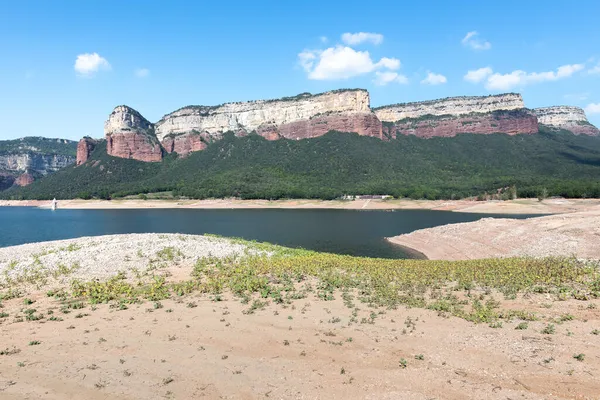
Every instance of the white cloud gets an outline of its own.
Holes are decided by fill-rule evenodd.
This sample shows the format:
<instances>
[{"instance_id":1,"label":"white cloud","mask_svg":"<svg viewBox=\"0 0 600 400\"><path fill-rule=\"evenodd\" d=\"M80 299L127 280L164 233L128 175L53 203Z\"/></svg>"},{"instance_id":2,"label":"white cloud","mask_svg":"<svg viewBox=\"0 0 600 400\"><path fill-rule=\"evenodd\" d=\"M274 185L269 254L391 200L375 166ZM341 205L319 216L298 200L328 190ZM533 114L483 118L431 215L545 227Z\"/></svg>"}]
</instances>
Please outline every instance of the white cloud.
<instances>
[{"instance_id":1,"label":"white cloud","mask_svg":"<svg viewBox=\"0 0 600 400\"><path fill-rule=\"evenodd\" d=\"M74 67L75 71L82 76L91 76L100 70L110 70L111 66L107 60L96 53L85 53L77 56L76 61Z\"/></svg>"},{"instance_id":2,"label":"white cloud","mask_svg":"<svg viewBox=\"0 0 600 400\"><path fill-rule=\"evenodd\" d=\"M587 71L590 74L600 74L600 63L597 64L597 65L591 68Z\"/></svg>"},{"instance_id":3,"label":"white cloud","mask_svg":"<svg viewBox=\"0 0 600 400\"><path fill-rule=\"evenodd\" d=\"M322 36L319 38L322 43L326 43L328 42L328 38L326 36Z\"/></svg>"},{"instance_id":4,"label":"white cloud","mask_svg":"<svg viewBox=\"0 0 600 400\"><path fill-rule=\"evenodd\" d=\"M600 114L600 103L589 103L585 108L585 112L588 114Z\"/></svg>"},{"instance_id":5,"label":"white cloud","mask_svg":"<svg viewBox=\"0 0 600 400\"><path fill-rule=\"evenodd\" d=\"M490 75L494 72L493 71L492 68L488 67L484 67L476 70L470 70L463 78L467 81L473 83L478 83L484 80Z\"/></svg>"},{"instance_id":6,"label":"white cloud","mask_svg":"<svg viewBox=\"0 0 600 400\"><path fill-rule=\"evenodd\" d=\"M375 77L373 83L379 86L384 86L390 83L394 82L400 84L408 84L408 79L406 76L390 71L383 71L385 72L375 71Z\"/></svg>"},{"instance_id":7,"label":"white cloud","mask_svg":"<svg viewBox=\"0 0 600 400\"><path fill-rule=\"evenodd\" d=\"M466 34L466 36L462 39L461 43L465 46L469 47L474 50L489 50L491 47L491 43L485 40L479 38L479 33L476 31L471 31Z\"/></svg>"},{"instance_id":8,"label":"white cloud","mask_svg":"<svg viewBox=\"0 0 600 400\"><path fill-rule=\"evenodd\" d=\"M135 76L139 78L145 78L149 76L150 74L150 70L146 68L139 68L134 71Z\"/></svg>"},{"instance_id":9,"label":"white cloud","mask_svg":"<svg viewBox=\"0 0 600 400\"><path fill-rule=\"evenodd\" d=\"M394 58L390 58L384 57L377 63L377 66L393 70L396 70L400 68L401 64L400 60Z\"/></svg>"},{"instance_id":10,"label":"white cloud","mask_svg":"<svg viewBox=\"0 0 600 400\"><path fill-rule=\"evenodd\" d=\"M556 71L538 72L527 73L527 72L520 70L511 71L511 73L505 74L494 73L488 77L485 87L490 90L508 90L515 87L534 83L538 83L548 81L554 81L572 76L575 73L584 69L584 64L573 64L559 67Z\"/></svg>"},{"instance_id":11,"label":"white cloud","mask_svg":"<svg viewBox=\"0 0 600 400\"><path fill-rule=\"evenodd\" d=\"M443 84L447 82L447 78L443 75L430 72L428 72L427 77L421 81L422 84L435 85Z\"/></svg>"},{"instance_id":12,"label":"white cloud","mask_svg":"<svg viewBox=\"0 0 600 400\"><path fill-rule=\"evenodd\" d=\"M345 79L383 69L389 69L394 70L400 68L400 60L393 58L384 57L377 62L373 61L368 51L358 51L346 46L339 45L323 50L306 50L298 54L299 63L308 74L308 78L314 80L326 80Z\"/></svg>"},{"instance_id":13,"label":"white cloud","mask_svg":"<svg viewBox=\"0 0 600 400\"><path fill-rule=\"evenodd\" d=\"M356 45L360 44L364 42L369 42L376 45L380 44L383 40L383 35L377 33L360 32L356 33L345 33L340 37L344 43L348 45Z\"/></svg>"}]
</instances>

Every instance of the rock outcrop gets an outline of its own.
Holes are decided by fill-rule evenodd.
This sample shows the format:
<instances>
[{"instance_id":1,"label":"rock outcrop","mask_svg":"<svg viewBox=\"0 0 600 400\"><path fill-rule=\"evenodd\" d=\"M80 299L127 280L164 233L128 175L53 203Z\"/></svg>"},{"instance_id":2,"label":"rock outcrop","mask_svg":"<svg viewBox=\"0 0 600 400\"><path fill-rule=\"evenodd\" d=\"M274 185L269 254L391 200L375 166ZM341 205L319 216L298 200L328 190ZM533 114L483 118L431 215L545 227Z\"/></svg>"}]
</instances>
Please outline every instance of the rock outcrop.
<instances>
[{"instance_id":1,"label":"rock outcrop","mask_svg":"<svg viewBox=\"0 0 600 400\"><path fill-rule=\"evenodd\" d=\"M185 157L192 152L199 151L205 149L209 140L212 139L205 133L201 133L197 131L192 131L191 133L169 135L162 139L163 148L169 153L175 152L180 156Z\"/></svg>"},{"instance_id":2,"label":"rock outcrop","mask_svg":"<svg viewBox=\"0 0 600 400\"><path fill-rule=\"evenodd\" d=\"M17 177L14 183L19 186L24 187L22 186L27 186L33 183L34 182L34 178L32 174L28 173L24 173Z\"/></svg>"},{"instance_id":3,"label":"rock outcrop","mask_svg":"<svg viewBox=\"0 0 600 400\"><path fill-rule=\"evenodd\" d=\"M600 135L600 130L589 122L585 114L584 110L578 107L568 106L555 106L551 107L538 108L533 110L537 116L539 123L552 128L568 130L577 135L583 134L584 135L596 136Z\"/></svg>"},{"instance_id":4,"label":"rock outcrop","mask_svg":"<svg viewBox=\"0 0 600 400\"><path fill-rule=\"evenodd\" d=\"M462 133L490 134L495 133L503 133L511 135L522 134L533 134L538 132L538 124L536 115L530 110L525 108L521 95L512 93L498 95L474 97L454 97L431 101L399 104L381 107L374 109L375 114L384 122L384 135L390 138L394 138L398 135L413 135L424 138L441 137L452 137Z\"/></svg>"},{"instance_id":5,"label":"rock outcrop","mask_svg":"<svg viewBox=\"0 0 600 400\"><path fill-rule=\"evenodd\" d=\"M83 137L78 143L77 148L77 152L76 165L78 166L86 162L96 147L98 141L89 137Z\"/></svg>"},{"instance_id":6,"label":"rock outcrop","mask_svg":"<svg viewBox=\"0 0 600 400\"><path fill-rule=\"evenodd\" d=\"M147 120L137 111L127 106L118 106L113 111L105 123L104 130L107 142L107 153L112 156L132 159L149 162L157 162L162 160L162 148L154 132L154 125Z\"/></svg>"},{"instance_id":7,"label":"rock outcrop","mask_svg":"<svg viewBox=\"0 0 600 400\"><path fill-rule=\"evenodd\" d=\"M399 135L414 135L422 138L443 137L452 137L462 133L485 134L502 133L510 135L525 134L536 134L539 128L536 116L532 111L525 109L517 109L508 111L495 111L487 113L475 113L457 116L446 115L442 116L432 116L417 118L407 118L391 123L385 123L384 128L384 134L390 138L395 138Z\"/></svg>"},{"instance_id":8,"label":"rock outcrop","mask_svg":"<svg viewBox=\"0 0 600 400\"><path fill-rule=\"evenodd\" d=\"M381 125L372 113L369 104L369 93L365 90L338 90L315 95L304 93L297 96L275 100L264 100L223 104L219 106L188 106L166 115L156 123L156 134L163 144L168 136L186 134L195 131L217 138L224 132L232 131L241 136L254 131L269 140L275 140L280 138L299 139L321 136L330 130L351 131L362 135L382 138Z\"/></svg>"},{"instance_id":9,"label":"rock outcrop","mask_svg":"<svg viewBox=\"0 0 600 400\"><path fill-rule=\"evenodd\" d=\"M523 109L525 106L521 95L516 93L507 93L503 94L486 96L472 96L452 97L436 100L396 104L374 108L373 111L381 121L388 122L393 122L407 118L419 118L427 115L438 116L446 115L455 116L477 113L488 113L500 110L506 110Z\"/></svg>"}]
</instances>

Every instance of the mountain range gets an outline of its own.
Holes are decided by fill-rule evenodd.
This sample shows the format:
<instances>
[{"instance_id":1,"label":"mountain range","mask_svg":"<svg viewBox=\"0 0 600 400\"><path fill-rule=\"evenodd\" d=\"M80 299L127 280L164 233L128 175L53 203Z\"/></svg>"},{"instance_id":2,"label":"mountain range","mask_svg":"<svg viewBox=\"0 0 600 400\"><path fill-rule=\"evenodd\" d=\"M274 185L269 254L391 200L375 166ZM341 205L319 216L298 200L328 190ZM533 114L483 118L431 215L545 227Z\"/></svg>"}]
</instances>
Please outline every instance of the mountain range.
<instances>
[{"instance_id":1,"label":"mountain range","mask_svg":"<svg viewBox=\"0 0 600 400\"><path fill-rule=\"evenodd\" d=\"M186 106L164 116L154 124L126 105L117 106L105 122L103 139L82 138L77 145L76 160L64 158L75 164L25 187L34 179L21 180L1 194L5 198L32 198L111 197L160 191L197 198L234 196L255 198L308 197L329 198L350 194L390 194L399 196L445 198L470 196L495 191L507 185L518 185L520 195L534 195L540 191L567 196L599 196L600 158L600 131L588 121L582 109L568 106L527 109L520 94L511 93L489 96L465 96L371 108L369 93L361 89L342 89L314 95L307 93L281 99L231 103L214 106ZM1 159L11 152L7 142L0 142L0 170L4 169ZM65 141L63 153L54 156L72 157L74 143ZM33 177L38 178L53 170L49 168Z\"/></svg>"}]
</instances>

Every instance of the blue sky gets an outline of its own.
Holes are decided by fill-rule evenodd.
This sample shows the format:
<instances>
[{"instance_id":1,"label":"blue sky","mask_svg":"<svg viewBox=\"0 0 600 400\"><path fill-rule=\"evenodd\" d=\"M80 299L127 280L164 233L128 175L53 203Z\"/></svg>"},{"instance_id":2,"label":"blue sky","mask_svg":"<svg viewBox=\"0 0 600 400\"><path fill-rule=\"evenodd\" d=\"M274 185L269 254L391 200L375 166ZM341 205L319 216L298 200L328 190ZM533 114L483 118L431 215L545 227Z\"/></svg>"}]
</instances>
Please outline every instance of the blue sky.
<instances>
[{"instance_id":1,"label":"blue sky","mask_svg":"<svg viewBox=\"0 0 600 400\"><path fill-rule=\"evenodd\" d=\"M33 1L0 1L0 140L31 135L77 139L85 135L102 137L104 121L115 105L128 104L154 122L167 113L188 104L212 105L226 102L290 96L306 91L314 93L340 88L364 88L370 90L372 106L461 95L481 95L511 91L522 93L528 108L564 104L585 107L591 122L600 125L600 2L596 1L425 1L415 2L393 1L145 1L79 0Z\"/></svg>"}]
</instances>

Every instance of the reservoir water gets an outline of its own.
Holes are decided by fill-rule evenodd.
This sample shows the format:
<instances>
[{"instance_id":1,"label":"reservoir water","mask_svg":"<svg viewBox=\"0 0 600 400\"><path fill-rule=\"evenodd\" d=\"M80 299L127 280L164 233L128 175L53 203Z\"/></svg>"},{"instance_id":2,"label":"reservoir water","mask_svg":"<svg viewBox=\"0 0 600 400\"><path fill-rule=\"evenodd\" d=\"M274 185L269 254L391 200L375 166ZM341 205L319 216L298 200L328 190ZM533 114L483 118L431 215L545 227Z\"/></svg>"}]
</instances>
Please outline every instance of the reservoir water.
<instances>
[{"instance_id":1,"label":"reservoir water","mask_svg":"<svg viewBox=\"0 0 600 400\"><path fill-rule=\"evenodd\" d=\"M0 247L36 242L100 235L130 233L171 233L202 234L207 233L267 242L288 246L342 254L390 258L409 258L415 256L399 247L389 243L383 238L411 232L415 230L453 223L474 221L485 217L506 218L526 218L534 215L507 215L479 214L424 210L368 211L350 210L239 209L187 209L83 210L59 209L55 211L30 207L0 207Z\"/></svg>"}]
</instances>

